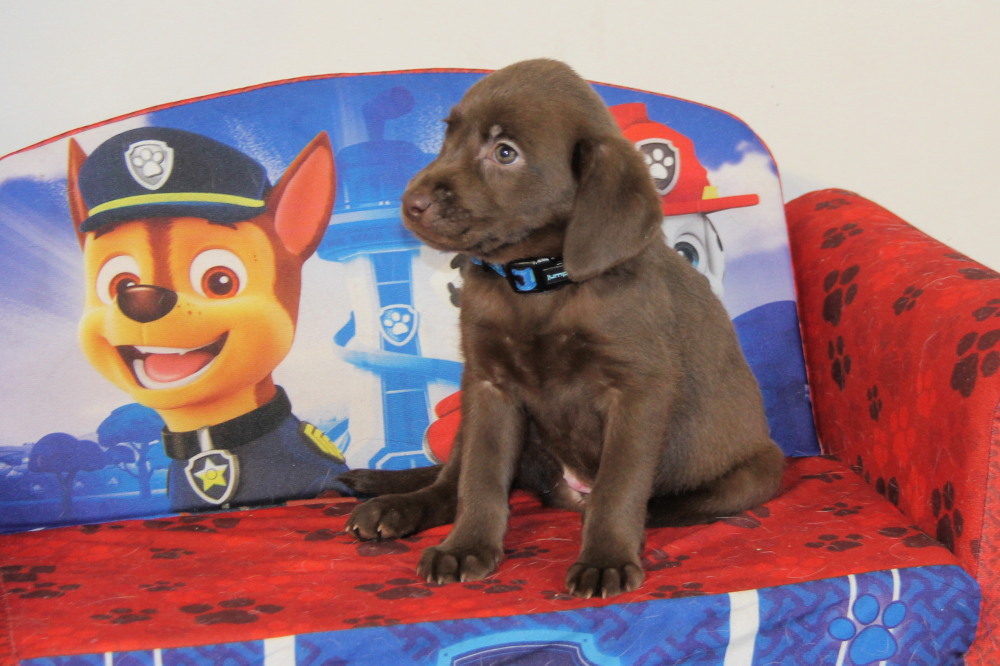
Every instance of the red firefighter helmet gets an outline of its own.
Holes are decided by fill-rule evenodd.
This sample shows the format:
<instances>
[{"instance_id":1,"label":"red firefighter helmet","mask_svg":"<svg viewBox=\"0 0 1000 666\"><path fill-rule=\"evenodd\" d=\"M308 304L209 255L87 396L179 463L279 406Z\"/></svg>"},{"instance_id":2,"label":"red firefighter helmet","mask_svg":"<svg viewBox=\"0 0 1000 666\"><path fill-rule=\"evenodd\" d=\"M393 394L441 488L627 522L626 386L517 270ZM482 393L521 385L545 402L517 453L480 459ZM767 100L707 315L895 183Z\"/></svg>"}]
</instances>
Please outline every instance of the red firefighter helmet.
<instances>
[{"instance_id":1,"label":"red firefighter helmet","mask_svg":"<svg viewBox=\"0 0 1000 666\"><path fill-rule=\"evenodd\" d=\"M700 213L705 214L727 209L756 205L760 198L755 194L720 197L715 187L709 183L706 170L698 160L693 143L688 137L661 123L650 120L644 103L627 103L610 107L611 112L626 138L633 142L644 155L657 189L662 198L662 213L666 216Z\"/></svg>"}]
</instances>

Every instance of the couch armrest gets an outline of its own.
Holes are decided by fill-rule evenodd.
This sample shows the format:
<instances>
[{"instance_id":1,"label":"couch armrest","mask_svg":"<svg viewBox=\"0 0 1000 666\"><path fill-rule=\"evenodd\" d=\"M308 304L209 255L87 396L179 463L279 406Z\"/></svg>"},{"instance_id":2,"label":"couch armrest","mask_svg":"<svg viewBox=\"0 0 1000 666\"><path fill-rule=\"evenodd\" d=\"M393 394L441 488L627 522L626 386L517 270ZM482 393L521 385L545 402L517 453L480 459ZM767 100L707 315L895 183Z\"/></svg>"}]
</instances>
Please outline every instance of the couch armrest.
<instances>
[{"instance_id":1,"label":"couch armrest","mask_svg":"<svg viewBox=\"0 0 1000 666\"><path fill-rule=\"evenodd\" d=\"M850 192L829 190L806 194L786 206L806 359L818 433L824 451L850 464L924 530L952 549L984 588L983 618L988 616L987 596L997 605L992 612L1000 610L1000 274L952 250L877 205Z\"/></svg>"}]
</instances>

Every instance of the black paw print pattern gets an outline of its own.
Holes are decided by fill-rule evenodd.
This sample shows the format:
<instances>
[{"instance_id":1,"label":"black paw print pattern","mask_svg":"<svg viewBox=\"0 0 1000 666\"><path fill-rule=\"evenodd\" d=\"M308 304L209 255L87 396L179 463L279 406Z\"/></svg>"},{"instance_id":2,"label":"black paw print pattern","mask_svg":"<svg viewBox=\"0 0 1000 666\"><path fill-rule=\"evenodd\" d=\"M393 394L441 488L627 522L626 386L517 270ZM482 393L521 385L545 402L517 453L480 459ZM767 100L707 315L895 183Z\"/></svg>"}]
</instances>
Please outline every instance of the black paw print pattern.
<instances>
[{"instance_id":1,"label":"black paw print pattern","mask_svg":"<svg viewBox=\"0 0 1000 666\"><path fill-rule=\"evenodd\" d=\"M702 583L694 582L690 582L679 585L665 585L659 586L648 595L655 598L685 598L705 595Z\"/></svg>"},{"instance_id":2,"label":"black paw print pattern","mask_svg":"<svg viewBox=\"0 0 1000 666\"><path fill-rule=\"evenodd\" d=\"M60 584L46 579L48 575L56 572L56 567L45 565L29 566L19 565L7 565L0 568L0 583L4 583L6 592L24 599L52 599L62 597L70 592L80 588L80 584Z\"/></svg>"},{"instance_id":3,"label":"black paw print pattern","mask_svg":"<svg viewBox=\"0 0 1000 666\"><path fill-rule=\"evenodd\" d=\"M463 588L481 591L487 594L499 594L520 591L527 582L526 580L518 579L504 582L496 578L487 578L482 580L463 584Z\"/></svg>"},{"instance_id":4,"label":"black paw print pattern","mask_svg":"<svg viewBox=\"0 0 1000 666\"><path fill-rule=\"evenodd\" d=\"M835 326L839 325L844 307L852 303L858 292L858 285L854 281L860 270L860 266L854 265L847 268L842 272L838 270L831 271L824 279L824 289L827 293L823 306L822 313L824 319Z\"/></svg>"},{"instance_id":5,"label":"black paw print pattern","mask_svg":"<svg viewBox=\"0 0 1000 666\"><path fill-rule=\"evenodd\" d=\"M844 206L851 205L850 201L841 197L828 200L817 203L815 207L816 211L825 210L832 210L840 208Z\"/></svg>"},{"instance_id":6,"label":"black paw print pattern","mask_svg":"<svg viewBox=\"0 0 1000 666\"><path fill-rule=\"evenodd\" d=\"M898 507L900 502L901 495L901 491L899 483L896 477L892 477L887 480L882 477L877 477L874 483L875 490L887 499L894 505ZM858 455L855 465L852 465L852 470L861 475L867 484L872 484L872 476L870 472L865 469L864 462L862 458Z\"/></svg>"},{"instance_id":7,"label":"black paw print pattern","mask_svg":"<svg viewBox=\"0 0 1000 666\"><path fill-rule=\"evenodd\" d=\"M241 518L225 516L221 517L187 516L181 516L174 519L152 519L143 521L143 528L158 531L171 531L216 533L220 530L232 529L238 526Z\"/></svg>"},{"instance_id":8,"label":"black paw print pattern","mask_svg":"<svg viewBox=\"0 0 1000 666\"><path fill-rule=\"evenodd\" d=\"M378 583L364 584L356 587L359 591L369 592L382 599L391 600L413 598L425 598L433 595L433 588L439 586L432 583L426 583L416 579L408 578L398 578L389 580L384 584Z\"/></svg>"},{"instance_id":9,"label":"black paw print pattern","mask_svg":"<svg viewBox=\"0 0 1000 666\"><path fill-rule=\"evenodd\" d=\"M180 589L186 585L184 582L158 581L152 583L140 584L139 588L147 592L172 592Z\"/></svg>"},{"instance_id":10,"label":"black paw print pattern","mask_svg":"<svg viewBox=\"0 0 1000 666\"><path fill-rule=\"evenodd\" d=\"M152 559L180 559L184 557L191 556L195 554L193 551L179 548L172 548L168 549L155 547L149 549L152 554Z\"/></svg>"},{"instance_id":11,"label":"black paw print pattern","mask_svg":"<svg viewBox=\"0 0 1000 666\"><path fill-rule=\"evenodd\" d=\"M984 280L1000 278L1000 273L987 268L964 268L959 269L959 273L970 280Z\"/></svg>"},{"instance_id":12,"label":"black paw print pattern","mask_svg":"<svg viewBox=\"0 0 1000 666\"><path fill-rule=\"evenodd\" d=\"M878 385L875 385L866 391L866 395L869 402L869 415L873 420L878 421L880 417L884 404L882 399L879 395Z\"/></svg>"},{"instance_id":13,"label":"black paw print pattern","mask_svg":"<svg viewBox=\"0 0 1000 666\"><path fill-rule=\"evenodd\" d=\"M914 526L906 527L896 526L882 528L878 531L880 535L892 538L900 539L905 546L911 548L923 548L937 546L937 542L918 528Z\"/></svg>"},{"instance_id":14,"label":"black paw print pattern","mask_svg":"<svg viewBox=\"0 0 1000 666\"><path fill-rule=\"evenodd\" d=\"M942 488L933 490L931 499L933 515L938 519L935 536L937 540L954 553L956 540L961 537L964 526L964 521L961 511L955 507L955 490L952 482L946 482Z\"/></svg>"},{"instance_id":15,"label":"black paw print pattern","mask_svg":"<svg viewBox=\"0 0 1000 666\"><path fill-rule=\"evenodd\" d=\"M982 322L992 317L1000 318L1000 298L996 299L990 299L985 306L979 308L973 312L973 316L977 321Z\"/></svg>"},{"instance_id":16,"label":"black paw print pattern","mask_svg":"<svg viewBox=\"0 0 1000 666\"><path fill-rule=\"evenodd\" d=\"M828 471L812 475L804 475L801 479L808 480L817 480L827 484L831 484L844 478L844 476L837 472Z\"/></svg>"},{"instance_id":17,"label":"black paw print pattern","mask_svg":"<svg viewBox=\"0 0 1000 666\"><path fill-rule=\"evenodd\" d=\"M835 534L823 534L818 536L816 541L808 542L804 545L809 548L824 549L833 552L842 552L863 546L863 536L858 534L849 534L842 537Z\"/></svg>"},{"instance_id":18,"label":"black paw print pattern","mask_svg":"<svg viewBox=\"0 0 1000 666\"><path fill-rule=\"evenodd\" d=\"M823 235L823 240L821 244L821 249L834 249L841 245L850 237L856 236L863 233L863 229L855 223L848 223L838 227L833 227L826 230Z\"/></svg>"},{"instance_id":19,"label":"black paw print pattern","mask_svg":"<svg viewBox=\"0 0 1000 666\"><path fill-rule=\"evenodd\" d=\"M892 477L887 480L881 477L876 480L875 487L877 492L885 497L895 506L899 506L901 492L897 477Z\"/></svg>"},{"instance_id":20,"label":"black paw print pattern","mask_svg":"<svg viewBox=\"0 0 1000 666\"><path fill-rule=\"evenodd\" d=\"M255 600L244 598L236 598L222 601L216 605L210 604L192 604L180 607L180 611L194 616L194 621L198 624L208 625L223 624L246 624L258 621L260 614L272 614L285 610L282 606L266 604L257 605Z\"/></svg>"},{"instance_id":21,"label":"black paw print pattern","mask_svg":"<svg viewBox=\"0 0 1000 666\"><path fill-rule=\"evenodd\" d=\"M951 378L951 387L965 397L970 397L974 391L976 383L979 377L988 378L993 376L1000 368L1000 351L993 349L1000 340L1000 329L994 329L981 335L976 332L970 332L961 338L956 348L956 352L960 359L954 366Z\"/></svg>"},{"instance_id":22,"label":"black paw print pattern","mask_svg":"<svg viewBox=\"0 0 1000 666\"><path fill-rule=\"evenodd\" d=\"M842 517L856 515L863 511L864 507L860 505L853 505L843 502L836 502L829 506L825 507L820 511L823 512L830 513L835 516Z\"/></svg>"},{"instance_id":23,"label":"black paw print pattern","mask_svg":"<svg viewBox=\"0 0 1000 666\"><path fill-rule=\"evenodd\" d=\"M681 567L686 561L690 559L690 556L681 554L682 555L673 556L659 549L655 549L644 558L644 569L647 571L657 571L665 569Z\"/></svg>"},{"instance_id":24,"label":"black paw print pattern","mask_svg":"<svg viewBox=\"0 0 1000 666\"><path fill-rule=\"evenodd\" d=\"M905 312L912 310L916 305L918 298L923 294L923 290L913 286L909 286L904 289L903 294L893 303L893 311L897 316L901 315Z\"/></svg>"},{"instance_id":25,"label":"black paw print pattern","mask_svg":"<svg viewBox=\"0 0 1000 666\"><path fill-rule=\"evenodd\" d=\"M829 343L828 350L828 356L831 361L831 374L833 379L842 391L846 387L847 375L851 372L852 361L850 356L845 353L845 344L842 337L838 336L836 340Z\"/></svg>"},{"instance_id":26,"label":"black paw print pattern","mask_svg":"<svg viewBox=\"0 0 1000 666\"><path fill-rule=\"evenodd\" d=\"M156 609L134 609L126 607L117 607L107 612L98 614L91 615L92 619L117 625L123 625L152 620L157 611Z\"/></svg>"},{"instance_id":27,"label":"black paw print pattern","mask_svg":"<svg viewBox=\"0 0 1000 666\"><path fill-rule=\"evenodd\" d=\"M538 545L528 545L518 548L504 549L505 559L534 559L544 554L549 552L549 550Z\"/></svg>"}]
</instances>

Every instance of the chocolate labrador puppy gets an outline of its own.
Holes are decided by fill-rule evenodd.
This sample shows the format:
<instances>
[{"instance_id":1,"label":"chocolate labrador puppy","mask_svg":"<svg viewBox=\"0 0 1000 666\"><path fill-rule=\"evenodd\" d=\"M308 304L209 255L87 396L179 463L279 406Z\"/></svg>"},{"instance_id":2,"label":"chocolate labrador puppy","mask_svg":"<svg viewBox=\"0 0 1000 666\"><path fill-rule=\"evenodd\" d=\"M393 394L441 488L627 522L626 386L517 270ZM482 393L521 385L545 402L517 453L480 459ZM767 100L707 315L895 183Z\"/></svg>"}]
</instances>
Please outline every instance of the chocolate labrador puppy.
<instances>
[{"instance_id":1,"label":"chocolate labrador puppy","mask_svg":"<svg viewBox=\"0 0 1000 666\"><path fill-rule=\"evenodd\" d=\"M622 134L597 93L566 65L547 59L513 64L478 81L450 113L441 154L411 181L401 200L404 225L431 247L467 256L460 316L464 366L460 431L451 457L445 466L395 472L356 470L343 479L360 492L379 496L355 508L348 527L360 539L395 538L454 521L454 527L442 543L423 552L418 574L438 583L481 579L495 570L502 556L511 487L528 488L548 504L583 512L582 550L565 578L569 592L580 597L611 596L641 585L644 526L704 524L770 500L779 486L784 456L770 438L759 389L741 352L729 318L704 277L664 243L659 199L641 155Z\"/></svg>"}]
</instances>

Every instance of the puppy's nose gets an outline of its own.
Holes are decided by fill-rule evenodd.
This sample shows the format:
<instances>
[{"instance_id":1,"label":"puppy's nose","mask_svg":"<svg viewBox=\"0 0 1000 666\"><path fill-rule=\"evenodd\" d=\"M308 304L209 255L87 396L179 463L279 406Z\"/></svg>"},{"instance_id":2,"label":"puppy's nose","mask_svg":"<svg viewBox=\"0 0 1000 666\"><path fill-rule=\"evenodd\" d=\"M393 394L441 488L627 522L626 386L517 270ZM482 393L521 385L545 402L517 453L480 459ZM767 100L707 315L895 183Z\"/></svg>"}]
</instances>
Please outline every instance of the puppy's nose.
<instances>
[{"instance_id":1,"label":"puppy's nose","mask_svg":"<svg viewBox=\"0 0 1000 666\"><path fill-rule=\"evenodd\" d=\"M129 318L140 323L147 323L158 320L171 311L176 304L178 299L176 292L165 288L151 285L130 285L119 290L117 296L118 307Z\"/></svg>"},{"instance_id":2,"label":"puppy's nose","mask_svg":"<svg viewBox=\"0 0 1000 666\"><path fill-rule=\"evenodd\" d=\"M417 190L413 192L406 192L403 197L402 202L403 210L405 214L411 221L418 222L433 202L432 196L426 191Z\"/></svg>"}]
</instances>

